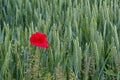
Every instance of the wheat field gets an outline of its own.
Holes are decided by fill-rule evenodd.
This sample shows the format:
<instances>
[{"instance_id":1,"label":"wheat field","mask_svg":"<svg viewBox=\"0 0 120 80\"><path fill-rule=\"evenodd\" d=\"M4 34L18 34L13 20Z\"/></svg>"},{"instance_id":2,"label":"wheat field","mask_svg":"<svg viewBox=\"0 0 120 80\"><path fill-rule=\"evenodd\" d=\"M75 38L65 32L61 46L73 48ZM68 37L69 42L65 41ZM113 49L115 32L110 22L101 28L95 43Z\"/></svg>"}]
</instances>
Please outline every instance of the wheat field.
<instances>
[{"instance_id":1,"label":"wheat field","mask_svg":"<svg viewBox=\"0 0 120 80\"><path fill-rule=\"evenodd\" d=\"M0 0L0 80L120 80L120 0ZM29 41L30 35L37 31L38 31L46 34L48 39L49 47L46 49L44 49L31 45Z\"/></svg>"}]
</instances>

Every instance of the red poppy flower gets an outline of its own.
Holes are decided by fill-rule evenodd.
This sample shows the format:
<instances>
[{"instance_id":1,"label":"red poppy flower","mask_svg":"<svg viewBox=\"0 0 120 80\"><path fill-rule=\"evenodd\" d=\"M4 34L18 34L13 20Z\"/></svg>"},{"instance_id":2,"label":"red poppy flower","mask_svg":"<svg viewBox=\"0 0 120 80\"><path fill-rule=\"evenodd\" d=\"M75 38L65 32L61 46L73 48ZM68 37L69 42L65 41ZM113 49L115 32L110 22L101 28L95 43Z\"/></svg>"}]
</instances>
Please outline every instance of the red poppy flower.
<instances>
[{"instance_id":1,"label":"red poppy flower","mask_svg":"<svg viewBox=\"0 0 120 80\"><path fill-rule=\"evenodd\" d=\"M46 36L47 35L40 32L35 32L37 33L32 34L30 38L30 43L35 46L37 46L41 48L48 48L48 42Z\"/></svg>"}]
</instances>

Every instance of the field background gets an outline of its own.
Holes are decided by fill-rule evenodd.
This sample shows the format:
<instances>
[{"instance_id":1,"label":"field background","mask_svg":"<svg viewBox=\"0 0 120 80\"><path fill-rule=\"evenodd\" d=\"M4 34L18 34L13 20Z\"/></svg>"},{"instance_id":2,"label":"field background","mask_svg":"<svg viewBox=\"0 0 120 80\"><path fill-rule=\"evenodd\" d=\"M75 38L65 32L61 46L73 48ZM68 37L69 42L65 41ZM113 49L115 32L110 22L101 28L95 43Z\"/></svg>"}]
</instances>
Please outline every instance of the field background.
<instances>
[{"instance_id":1,"label":"field background","mask_svg":"<svg viewBox=\"0 0 120 80\"><path fill-rule=\"evenodd\" d=\"M120 0L0 0L0 80L120 80ZM42 49L34 46L29 43L29 37L36 31L42 32L46 34L49 44L49 49Z\"/></svg>"}]
</instances>

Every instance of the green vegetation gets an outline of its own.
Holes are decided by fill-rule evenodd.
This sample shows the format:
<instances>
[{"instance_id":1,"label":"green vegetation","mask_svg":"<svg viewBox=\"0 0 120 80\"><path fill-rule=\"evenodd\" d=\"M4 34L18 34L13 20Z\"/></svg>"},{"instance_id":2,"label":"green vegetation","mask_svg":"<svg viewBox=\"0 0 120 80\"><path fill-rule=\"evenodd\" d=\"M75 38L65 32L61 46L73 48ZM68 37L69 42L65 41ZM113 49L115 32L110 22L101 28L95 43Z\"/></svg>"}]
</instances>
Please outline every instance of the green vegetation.
<instances>
[{"instance_id":1,"label":"green vegetation","mask_svg":"<svg viewBox=\"0 0 120 80\"><path fill-rule=\"evenodd\" d=\"M120 80L120 22L120 0L0 0L0 80L58 80ZM42 49L34 46L30 44L29 39L32 33L38 31L46 33L49 44L49 49Z\"/></svg>"}]
</instances>

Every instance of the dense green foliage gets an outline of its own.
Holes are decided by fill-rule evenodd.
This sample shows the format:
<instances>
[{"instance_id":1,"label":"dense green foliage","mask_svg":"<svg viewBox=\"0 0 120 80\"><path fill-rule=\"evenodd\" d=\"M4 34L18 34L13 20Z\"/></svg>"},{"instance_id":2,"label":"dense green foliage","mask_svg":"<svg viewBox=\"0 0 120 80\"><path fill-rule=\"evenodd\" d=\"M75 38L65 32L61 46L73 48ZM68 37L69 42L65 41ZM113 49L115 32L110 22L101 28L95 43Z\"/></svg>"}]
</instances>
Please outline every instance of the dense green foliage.
<instances>
[{"instance_id":1,"label":"dense green foliage","mask_svg":"<svg viewBox=\"0 0 120 80\"><path fill-rule=\"evenodd\" d=\"M120 22L120 0L0 0L0 80L58 80L120 80ZM37 31L41 32L46 33L49 44L49 49L41 49L30 44L29 39L30 35Z\"/></svg>"}]
</instances>

